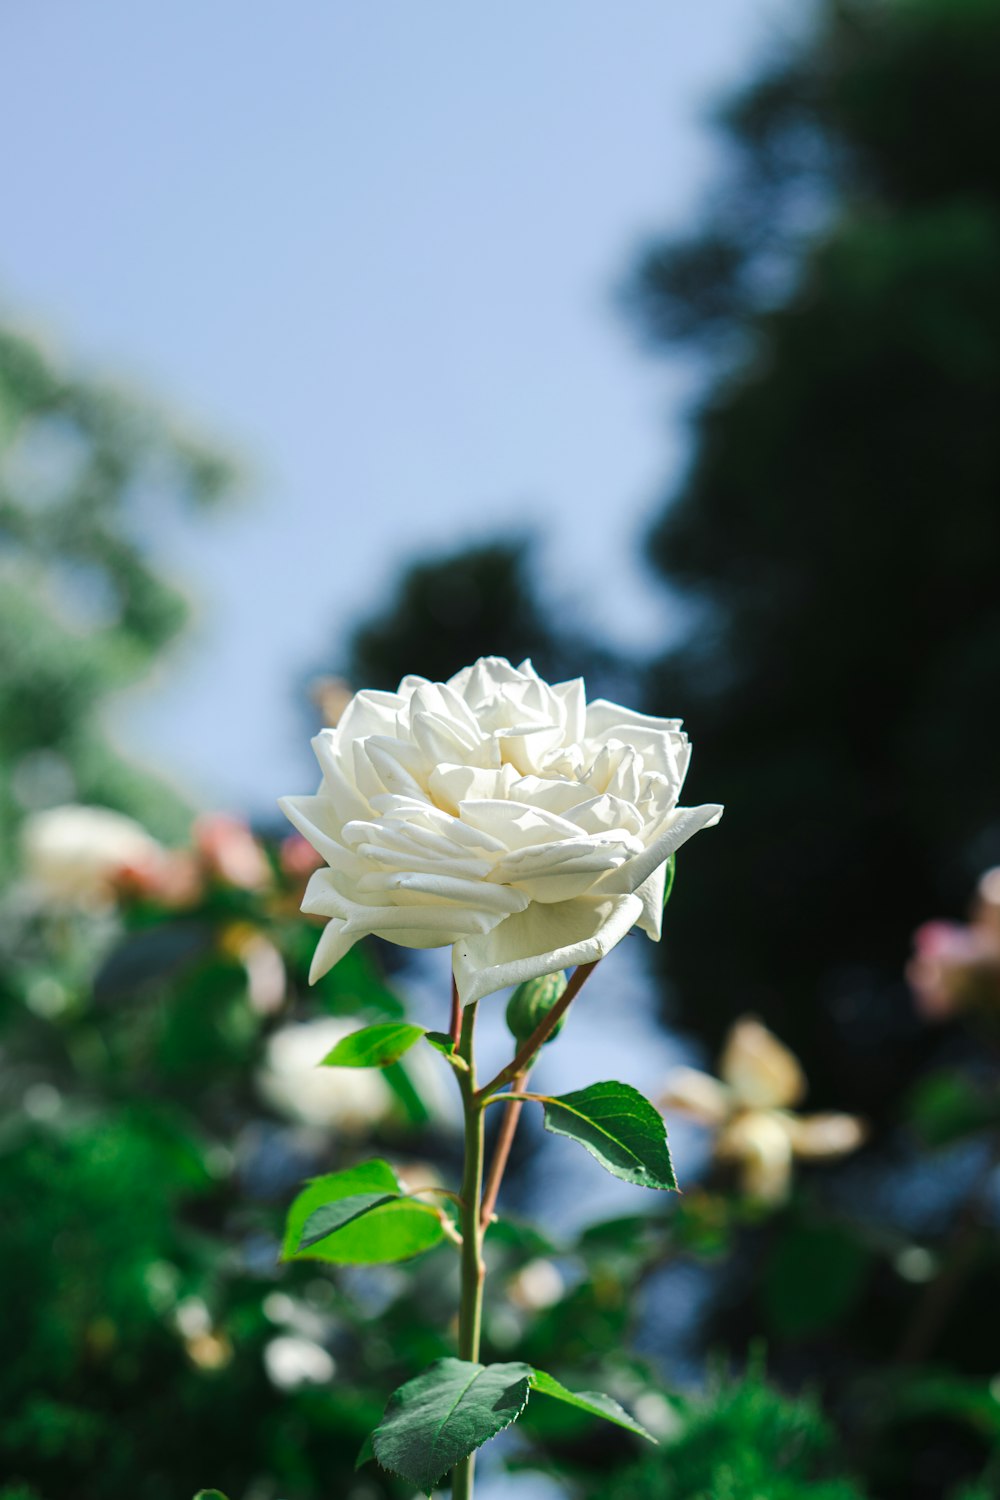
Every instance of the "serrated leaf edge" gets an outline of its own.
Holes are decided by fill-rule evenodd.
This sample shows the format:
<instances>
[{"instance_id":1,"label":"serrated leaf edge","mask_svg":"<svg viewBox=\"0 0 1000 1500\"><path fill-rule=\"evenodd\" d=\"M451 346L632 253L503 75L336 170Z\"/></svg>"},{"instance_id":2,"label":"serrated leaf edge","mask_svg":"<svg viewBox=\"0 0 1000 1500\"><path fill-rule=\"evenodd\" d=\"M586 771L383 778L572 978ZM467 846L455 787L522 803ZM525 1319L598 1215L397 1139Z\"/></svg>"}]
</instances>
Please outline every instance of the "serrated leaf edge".
<instances>
[{"instance_id":1,"label":"serrated leaf edge","mask_svg":"<svg viewBox=\"0 0 1000 1500\"><path fill-rule=\"evenodd\" d=\"M549 1105L563 1109L569 1114L584 1121L633 1158L643 1173L647 1171L637 1154L603 1126L576 1108L565 1103L566 1096L525 1095L516 1097L538 1100L543 1106L543 1125L550 1133L564 1135L561 1131L552 1129L547 1117ZM664 1187L657 1183L642 1184L658 1191L679 1191L668 1140L666 1126L659 1111L639 1090L618 1080L602 1080L601 1083L610 1084L620 1089L629 1090L652 1109L663 1124L663 1147L666 1152L673 1181L671 1185ZM591 1147L578 1137L566 1137L574 1140L599 1160ZM571 1092L580 1093L587 1091L582 1089ZM600 1087L600 1083L586 1087Z\"/></svg>"},{"instance_id":2,"label":"serrated leaf edge","mask_svg":"<svg viewBox=\"0 0 1000 1500\"><path fill-rule=\"evenodd\" d=\"M522 1365L527 1374L512 1382L512 1387L523 1382L524 1388L524 1396L513 1415L487 1438L468 1451L471 1453L476 1451L515 1423L523 1414L527 1406L531 1390L531 1377L534 1372L531 1366ZM381 1423L370 1434L373 1457L380 1467L389 1473L395 1474L409 1483L414 1483L411 1477L402 1471L383 1461L379 1455L375 1444ZM477 1363L477 1373L463 1390L447 1415L450 1416L478 1377L491 1367L482 1365ZM430 1489L424 1492L430 1496L433 1490L455 1465L448 1465L433 1480ZM425 1374L441 1361L435 1361L420 1373ZM396 1393L394 1391L387 1404L386 1411L387 1413ZM438 1424L438 1432L445 1421L447 1417Z\"/></svg>"}]
</instances>

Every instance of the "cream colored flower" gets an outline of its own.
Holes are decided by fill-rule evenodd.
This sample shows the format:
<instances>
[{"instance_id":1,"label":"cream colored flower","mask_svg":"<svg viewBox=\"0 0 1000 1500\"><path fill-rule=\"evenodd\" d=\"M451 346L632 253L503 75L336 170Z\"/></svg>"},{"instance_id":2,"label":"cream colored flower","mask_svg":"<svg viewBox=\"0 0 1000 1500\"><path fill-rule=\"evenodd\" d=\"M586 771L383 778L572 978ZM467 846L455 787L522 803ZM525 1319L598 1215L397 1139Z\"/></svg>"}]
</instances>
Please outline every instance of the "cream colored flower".
<instances>
[{"instance_id":1,"label":"cream colored flower","mask_svg":"<svg viewBox=\"0 0 1000 1500\"><path fill-rule=\"evenodd\" d=\"M282 810L327 862L310 880L302 910L328 918L310 976L316 980L368 933L416 949L453 945L455 978L464 1004L510 985L604 956L635 924L656 941L660 936L665 861L684 841L722 816L716 804L683 810L677 804L690 753L678 721L652 718L601 700L587 704L582 679L549 686L527 662L516 668L502 658L484 658L443 684L407 676L396 693L363 691L355 695L336 728L323 730L313 743L324 777L316 796L282 798Z\"/></svg>"},{"instance_id":2,"label":"cream colored flower","mask_svg":"<svg viewBox=\"0 0 1000 1500\"><path fill-rule=\"evenodd\" d=\"M749 1196L769 1204L784 1201L790 1189L794 1159L829 1160L848 1154L862 1145L867 1132L863 1122L854 1116L836 1113L798 1114L791 1109L806 1095L806 1080L797 1058L760 1022L748 1016L733 1024L720 1058L719 1078L682 1066L671 1072L661 1104L664 1109L674 1108L716 1131L715 1152L717 1159L737 1164L742 1188Z\"/></svg>"},{"instance_id":3,"label":"cream colored flower","mask_svg":"<svg viewBox=\"0 0 1000 1500\"><path fill-rule=\"evenodd\" d=\"M126 872L157 866L165 855L161 845L136 821L107 807L69 804L34 813L25 820L20 833L24 870L45 900L58 904L85 908L105 906L113 899L117 882Z\"/></svg>"},{"instance_id":4,"label":"cream colored flower","mask_svg":"<svg viewBox=\"0 0 1000 1500\"><path fill-rule=\"evenodd\" d=\"M324 1017L298 1024L287 1025L274 1033L268 1041L264 1063L256 1078L259 1093L274 1110L299 1123L330 1128L345 1134L362 1134L392 1113L393 1095L381 1073L374 1069L326 1069L318 1064L341 1040L364 1023L355 1018Z\"/></svg>"}]
</instances>

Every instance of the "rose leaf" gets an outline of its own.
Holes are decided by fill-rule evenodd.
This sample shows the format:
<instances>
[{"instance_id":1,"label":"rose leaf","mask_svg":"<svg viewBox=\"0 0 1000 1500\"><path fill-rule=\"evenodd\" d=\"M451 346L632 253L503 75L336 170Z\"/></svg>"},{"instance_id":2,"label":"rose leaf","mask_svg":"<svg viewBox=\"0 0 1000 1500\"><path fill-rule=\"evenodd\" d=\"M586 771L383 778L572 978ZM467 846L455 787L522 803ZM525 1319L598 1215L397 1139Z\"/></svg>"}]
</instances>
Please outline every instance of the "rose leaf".
<instances>
[{"instance_id":1,"label":"rose leaf","mask_svg":"<svg viewBox=\"0 0 1000 1500\"><path fill-rule=\"evenodd\" d=\"M678 1190L668 1145L665 1123L653 1104L632 1086L614 1081L595 1083L584 1089L557 1097L542 1097L545 1128L555 1134L567 1137L583 1145L609 1173L631 1183L657 1190Z\"/></svg>"},{"instance_id":2,"label":"rose leaf","mask_svg":"<svg viewBox=\"0 0 1000 1500\"><path fill-rule=\"evenodd\" d=\"M530 1366L519 1363L484 1365L445 1357L399 1388L390 1399L381 1422L370 1437L374 1456L381 1466L399 1475L428 1494L454 1466L519 1417L526 1404L533 1372Z\"/></svg>"},{"instance_id":3,"label":"rose leaf","mask_svg":"<svg viewBox=\"0 0 1000 1500\"><path fill-rule=\"evenodd\" d=\"M425 1035L425 1028L407 1023L389 1022L367 1026L341 1039L323 1060L321 1066L366 1068L371 1067L384 1068L393 1064Z\"/></svg>"},{"instance_id":4,"label":"rose leaf","mask_svg":"<svg viewBox=\"0 0 1000 1500\"><path fill-rule=\"evenodd\" d=\"M387 1163L376 1159L352 1168L313 1179L294 1199L287 1217L282 1253L282 1259L317 1259L336 1264L375 1264L399 1261L427 1251L441 1242L445 1235L437 1209L402 1195L401 1186Z\"/></svg>"},{"instance_id":5,"label":"rose leaf","mask_svg":"<svg viewBox=\"0 0 1000 1500\"><path fill-rule=\"evenodd\" d=\"M600 1417L615 1424L636 1435L655 1443L656 1439L621 1407L614 1399L602 1393L589 1391L577 1392L570 1391L548 1373L534 1369L530 1381L531 1389L594 1416Z\"/></svg>"}]
</instances>

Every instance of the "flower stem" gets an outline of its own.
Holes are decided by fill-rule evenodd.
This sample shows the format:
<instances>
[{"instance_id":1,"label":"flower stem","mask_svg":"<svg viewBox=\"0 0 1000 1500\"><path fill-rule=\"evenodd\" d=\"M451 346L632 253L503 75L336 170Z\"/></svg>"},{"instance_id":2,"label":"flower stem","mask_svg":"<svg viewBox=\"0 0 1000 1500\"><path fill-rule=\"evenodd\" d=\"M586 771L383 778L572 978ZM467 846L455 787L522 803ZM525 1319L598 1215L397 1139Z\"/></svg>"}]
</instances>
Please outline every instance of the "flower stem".
<instances>
[{"instance_id":1,"label":"flower stem","mask_svg":"<svg viewBox=\"0 0 1000 1500\"><path fill-rule=\"evenodd\" d=\"M461 1295L459 1321L459 1355L461 1359L474 1362L479 1359L485 1267L482 1256L482 1233L480 1222L485 1147L484 1108L477 1095L474 1055L474 1031L477 1005L467 1006L462 1017L459 1051L468 1068L457 1075L462 1097L465 1125L465 1156L462 1191ZM473 1453L456 1466L453 1477L452 1500L473 1500L475 1457Z\"/></svg>"},{"instance_id":2,"label":"flower stem","mask_svg":"<svg viewBox=\"0 0 1000 1500\"><path fill-rule=\"evenodd\" d=\"M484 1233L492 1218L503 1176L507 1165L523 1106L523 1099L512 1099L506 1104L494 1147L480 1211L480 1228ZM524 1092L528 1077L526 1070L512 1079L512 1093L519 1094Z\"/></svg>"},{"instance_id":3,"label":"flower stem","mask_svg":"<svg viewBox=\"0 0 1000 1500\"><path fill-rule=\"evenodd\" d=\"M528 1069L541 1047L548 1039L598 962L596 960L576 968L562 996L531 1035L518 1050L513 1060L479 1091L478 1097L482 1099L503 1087Z\"/></svg>"}]
</instances>

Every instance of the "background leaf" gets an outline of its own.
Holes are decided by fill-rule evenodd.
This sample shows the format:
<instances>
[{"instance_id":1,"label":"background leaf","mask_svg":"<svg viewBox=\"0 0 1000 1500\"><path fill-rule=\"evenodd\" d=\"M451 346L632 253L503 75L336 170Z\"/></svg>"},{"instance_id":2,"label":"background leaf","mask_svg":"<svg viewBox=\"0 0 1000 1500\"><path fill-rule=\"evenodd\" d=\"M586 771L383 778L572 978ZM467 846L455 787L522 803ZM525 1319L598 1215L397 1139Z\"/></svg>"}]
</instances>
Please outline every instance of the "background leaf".
<instances>
[{"instance_id":1,"label":"background leaf","mask_svg":"<svg viewBox=\"0 0 1000 1500\"><path fill-rule=\"evenodd\" d=\"M519 1417L527 1401L532 1368L519 1363L485 1365L445 1357L397 1390L389 1400L383 1420L371 1436L375 1456L379 1463L429 1493L455 1465Z\"/></svg>"},{"instance_id":2,"label":"background leaf","mask_svg":"<svg viewBox=\"0 0 1000 1500\"><path fill-rule=\"evenodd\" d=\"M543 1099L545 1128L555 1134L565 1136L580 1143L614 1176L641 1186L661 1190L676 1190L677 1184L668 1147L664 1121L650 1101L630 1085L608 1080L566 1095Z\"/></svg>"},{"instance_id":3,"label":"background leaf","mask_svg":"<svg viewBox=\"0 0 1000 1500\"><path fill-rule=\"evenodd\" d=\"M572 1392L546 1372L536 1369L532 1373L530 1384L532 1390L555 1399L589 1414L603 1418L653 1443L657 1441L645 1428L634 1419L612 1398L600 1392Z\"/></svg>"},{"instance_id":4,"label":"background leaf","mask_svg":"<svg viewBox=\"0 0 1000 1500\"><path fill-rule=\"evenodd\" d=\"M436 1210L410 1199L399 1199L400 1185L387 1163L377 1159L347 1170L314 1179L294 1199L288 1214L282 1251L282 1259L316 1259L336 1264L378 1264L406 1259L435 1247L445 1236ZM396 1199L366 1213L362 1217L304 1249L298 1249L308 1220L321 1208L367 1194Z\"/></svg>"},{"instance_id":5,"label":"background leaf","mask_svg":"<svg viewBox=\"0 0 1000 1500\"><path fill-rule=\"evenodd\" d=\"M303 1229L297 1250L308 1248L379 1207L401 1201L399 1194L364 1193L344 1198L323 1205L310 1215Z\"/></svg>"},{"instance_id":6,"label":"background leaf","mask_svg":"<svg viewBox=\"0 0 1000 1500\"><path fill-rule=\"evenodd\" d=\"M341 1039L322 1061L323 1066L384 1068L394 1063L425 1034L425 1028L404 1022L386 1022L362 1028Z\"/></svg>"}]
</instances>

